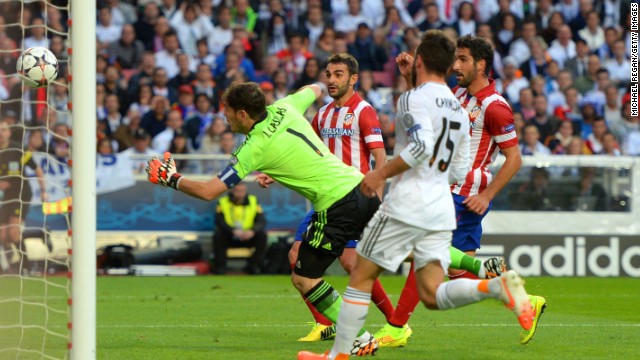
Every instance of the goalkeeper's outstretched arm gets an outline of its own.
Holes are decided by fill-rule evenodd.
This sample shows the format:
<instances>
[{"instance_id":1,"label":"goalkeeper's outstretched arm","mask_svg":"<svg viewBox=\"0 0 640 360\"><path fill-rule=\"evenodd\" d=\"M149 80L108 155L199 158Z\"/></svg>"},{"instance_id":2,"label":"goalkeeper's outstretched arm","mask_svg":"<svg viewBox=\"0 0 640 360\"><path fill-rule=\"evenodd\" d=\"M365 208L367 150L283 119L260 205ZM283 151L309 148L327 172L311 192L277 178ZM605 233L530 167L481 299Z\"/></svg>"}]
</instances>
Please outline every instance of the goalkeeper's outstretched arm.
<instances>
[{"instance_id":1,"label":"goalkeeper's outstretched arm","mask_svg":"<svg viewBox=\"0 0 640 360\"><path fill-rule=\"evenodd\" d=\"M191 180L178 173L176 167L175 162L170 153L166 152L164 155L164 163L157 158L149 159L146 171L150 182L178 190L193 197L208 201L214 200L219 197L227 191L229 187L220 177L215 177L208 181L203 181Z\"/></svg>"}]
</instances>

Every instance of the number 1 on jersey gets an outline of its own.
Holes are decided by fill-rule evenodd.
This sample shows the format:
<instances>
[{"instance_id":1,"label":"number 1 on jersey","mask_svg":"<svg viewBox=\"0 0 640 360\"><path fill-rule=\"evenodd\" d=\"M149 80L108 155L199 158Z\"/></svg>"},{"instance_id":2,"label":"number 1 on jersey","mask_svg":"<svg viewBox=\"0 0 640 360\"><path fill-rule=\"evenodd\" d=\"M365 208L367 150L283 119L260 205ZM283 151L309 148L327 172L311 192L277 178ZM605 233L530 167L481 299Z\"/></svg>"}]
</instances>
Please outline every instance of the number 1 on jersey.
<instances>
[{"instance_id":1,"label":"number 1 on jersey","mask_svg":"<svg viewBox=\"0 0 640 360\"><path fill-rule=\"evenodd\" d=\"M461 123L454 121L448 121L444 116L442 119L442 130L435 144L434 151L429 163L429 166L432 166L435 161L438 154L439 149L446 134L446 148L450 151L449 156L447 160L441 159L438 164L438 168L441 172L445 172L447 170L452 159L455 144L453 142L450 138L450 130L459 130L461 127Z\"/></svg>"}]
</instances>

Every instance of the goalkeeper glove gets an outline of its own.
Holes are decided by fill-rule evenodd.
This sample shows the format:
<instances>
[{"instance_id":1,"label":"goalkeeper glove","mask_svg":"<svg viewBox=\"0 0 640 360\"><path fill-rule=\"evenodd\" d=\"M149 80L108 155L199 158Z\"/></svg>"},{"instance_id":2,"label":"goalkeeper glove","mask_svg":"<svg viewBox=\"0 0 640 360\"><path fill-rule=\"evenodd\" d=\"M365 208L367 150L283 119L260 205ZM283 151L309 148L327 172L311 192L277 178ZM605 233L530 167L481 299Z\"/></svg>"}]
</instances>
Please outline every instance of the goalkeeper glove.
<instances>
[{"instance_id":1,"label":"goalkeeper glove","mask_svg":"<svg viewBox=\"0 0 640 360\"><path fill-rule=\"evenodd\" d=\"M178 184L182 175L178 173L177 174L175 162L170 152L164 152L164 163L160 161L157 157L150 159L147 163L146 171L148 175L148 179L151 183L158 184L178 190Z\"/></svg>"}]
</instances>

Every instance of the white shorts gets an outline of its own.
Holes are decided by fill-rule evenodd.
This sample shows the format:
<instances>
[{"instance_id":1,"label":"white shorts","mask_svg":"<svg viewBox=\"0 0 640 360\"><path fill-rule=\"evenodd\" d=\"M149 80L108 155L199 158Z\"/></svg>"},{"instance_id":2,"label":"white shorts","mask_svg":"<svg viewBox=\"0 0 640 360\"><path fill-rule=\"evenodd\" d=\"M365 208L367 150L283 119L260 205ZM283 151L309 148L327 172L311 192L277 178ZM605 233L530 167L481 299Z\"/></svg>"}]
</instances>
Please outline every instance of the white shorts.
<instances>
[{"instance_id":1,"label":"white shorts","mask_svg":"<svg viewBox=\"0 0 640 360\"><path fill-rule=\"evenodd\" d=\"M429 262L438 261L446 273L451 262L450 249L452 237L452 231L431 231L412 226L384 215L379 210L369 222L364 231L361 239L358 243L356 249L359 254L388 271L395 272L406 258L413 252L413 256L416 270L422 268Z\"/></svg>"}]
</instances>

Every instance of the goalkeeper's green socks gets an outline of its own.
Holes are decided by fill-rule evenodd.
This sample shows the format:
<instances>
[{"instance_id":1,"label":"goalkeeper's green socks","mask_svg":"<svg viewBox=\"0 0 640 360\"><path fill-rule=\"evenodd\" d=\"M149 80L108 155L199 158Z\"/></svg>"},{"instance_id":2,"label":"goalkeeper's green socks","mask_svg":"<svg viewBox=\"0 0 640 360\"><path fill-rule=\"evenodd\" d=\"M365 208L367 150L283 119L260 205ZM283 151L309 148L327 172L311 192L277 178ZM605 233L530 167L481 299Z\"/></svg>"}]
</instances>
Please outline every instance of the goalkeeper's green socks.
<instances>
[{"instance_id":1,"label":"goalkeeper's green socks","mask_svg":"<svg viewBox=\"0 0 640 360\"><path fill-rule=\"evenodd\" d=\"M307 300L313 304L318 311L333 323L337 323L339 313L342 302L342 298L338 292L329 284L326 281L322 280L317 285L304 295ZM359 336L365 333L365 329L361 329L357 336Z\"/></svg>"},{"instance_id":2,"label":"goalkeeper's green socks","mask_svg":"<svg viewBox=\"0 0 640 360\"><path fill-rule=\"evenodd\" d=\"M454 247L450 247L450 252L451 262L450 267L454 269L465 270L472 273L480 278L480 273L482 266L482 261L474 257L470 256Z\"/></svg>"}]
</instances>

